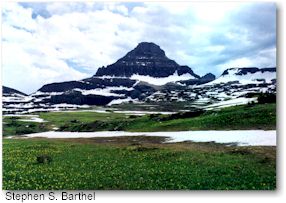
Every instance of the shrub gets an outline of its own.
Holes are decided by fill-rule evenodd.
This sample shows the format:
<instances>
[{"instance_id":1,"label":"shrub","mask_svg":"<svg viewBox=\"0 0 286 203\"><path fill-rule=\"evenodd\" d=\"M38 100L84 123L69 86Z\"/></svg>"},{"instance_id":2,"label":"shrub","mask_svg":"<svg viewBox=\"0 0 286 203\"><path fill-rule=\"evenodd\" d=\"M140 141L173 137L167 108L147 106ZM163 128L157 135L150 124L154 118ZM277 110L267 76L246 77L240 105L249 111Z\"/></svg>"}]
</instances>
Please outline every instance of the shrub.
<instances>
[{"instance_id":1,"label":"shrub","mask_svg":"<svg viewBox=\"0 0 286 203\"><path fill-rule=\"evenodd\" d=\"M20 126L16 128L15 132L17 135L21 135L26 134L35 133L36 131L35 127L33 126L28 125L30 126L28 127L24 126Z\"/></svg>"},{"instance_id":2,"label":"shrub","mask_svg":"<svg viewBox=\"0 0 286 203\"><path fill-rule=\"evenodd\" d=\"M136 115L130 115L128 118L132 119L137 118L139 117Z\"/></svg>"},{"instance_id":3,"label":"shrub","mask_svg":"<svg viewBox=\"0 0 286 203\"><path fill-rule=\"evenodd\" d=\"M52 160L51 156L47 155L39 155L41 156L37 156L36 160L38 164L50 163Z\"/></svg>"},{"instance_id":4,"label":"shrub","mask_svg":"<svg viewBox=\"0 0 286 203\"><path fill-rule=\"evenodd\" d=\"M72 123L79 123L79 121L75 119L70 121Z\"/></svg>"},{"instance_id":5,"label":"shrub","mask_svg":"<svg viewBox=\"0 0 286 203\"><path fill-rule=\"evenodd\" d=\"M276 94L272 93L262 93L258 96L258 100L257 98L259 104L271 103L275 103L276 101Z\"/></svg>"},{"instance_id":6,"label":"shrub","mask_svg":"<svg viewBox=\"0 0 286 203\"><path fill-rule=\"evenodd\" d=\"M162 116L161 121L166 121L170 120L177 119L192 118L197 117L203 114L204 113L206 112L203 110L195 110L197 111L183 112L178 113L167 115L169 116L163 117Z\"/></svg>"},{"instance_id":7,"label":"shrub","mask_svg":"<svg viewBox=\"0 0 286 203\"><path fill-rule=\"evenodd\" d=\"M247 107L253 107L255 104L255 102L253 101L251 101L247 103Z\"/></svg>"}]
</instances>

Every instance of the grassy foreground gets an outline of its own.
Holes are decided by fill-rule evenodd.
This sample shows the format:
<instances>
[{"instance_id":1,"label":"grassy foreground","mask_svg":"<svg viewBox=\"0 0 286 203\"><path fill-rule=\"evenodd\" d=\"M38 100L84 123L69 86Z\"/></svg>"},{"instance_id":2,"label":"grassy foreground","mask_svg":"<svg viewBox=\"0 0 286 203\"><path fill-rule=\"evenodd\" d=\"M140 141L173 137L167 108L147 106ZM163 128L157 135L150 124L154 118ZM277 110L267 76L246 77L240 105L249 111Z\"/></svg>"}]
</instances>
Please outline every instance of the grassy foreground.
<instances>
[{"instance_id":1,"label":"grassy foreground","mask_svg":"<svg viewBox=\"0 0 286 203\"><path fill-rule=\"evenodd\" d=\"M58 140L42 139L3 139L3 190L47 190L106 189L113 189L170 190L184 189L199 190L272 190L276 188L276 182L275 147L230 147L209 143L190 143L160 144L160 138L154 138L138 137L134 138L128 137L110 138L107 142L104 138L92 139ZM49 162L41 163L36 157L49 157Z\"/></svg>"}]
</instances>

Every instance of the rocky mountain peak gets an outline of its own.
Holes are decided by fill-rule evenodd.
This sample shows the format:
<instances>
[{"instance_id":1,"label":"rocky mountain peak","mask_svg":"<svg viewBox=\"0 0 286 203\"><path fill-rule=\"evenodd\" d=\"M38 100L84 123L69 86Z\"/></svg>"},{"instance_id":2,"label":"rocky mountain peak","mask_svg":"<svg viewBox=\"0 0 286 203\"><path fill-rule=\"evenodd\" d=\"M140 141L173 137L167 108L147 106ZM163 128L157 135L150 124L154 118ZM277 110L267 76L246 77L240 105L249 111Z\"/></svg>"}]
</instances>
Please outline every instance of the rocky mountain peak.
<instances>
[{"instance_id":1,"label":"rocky mountain peak","mask_svg":"<svg viewBox=\"0 0 286 203\"><path fill-rule=\"evenodd\" d=\"M164 51L159 46L154 43L150 42L140 42L134 49L129 52L123 57L113 64L109 65L106 67L99 68L94 77L103 76L126 77L130 77L135 74L136 75L140 75L154 77L168 77L175 74L179 76L185 74L189 74L196 78L200 77L194 73L190 67L186 66L182 66L178 65L175 61L170 59L166 56Z\"/></svg>"},{"instance_id":2,"label":"rocky mountain peak","mask_svg":"<svg viewBox=\"0 0 286 203\"><path fill-rule=\"evenodd\" d=\"M126 59L135 59L133 58L143 59L155 57L166 57L165 53L159 46L154 43L150 42L142 42L138 44L136 48L129 52L128 52L126 56L122 58L123 60Z\"/></svg>"}]
</instances>

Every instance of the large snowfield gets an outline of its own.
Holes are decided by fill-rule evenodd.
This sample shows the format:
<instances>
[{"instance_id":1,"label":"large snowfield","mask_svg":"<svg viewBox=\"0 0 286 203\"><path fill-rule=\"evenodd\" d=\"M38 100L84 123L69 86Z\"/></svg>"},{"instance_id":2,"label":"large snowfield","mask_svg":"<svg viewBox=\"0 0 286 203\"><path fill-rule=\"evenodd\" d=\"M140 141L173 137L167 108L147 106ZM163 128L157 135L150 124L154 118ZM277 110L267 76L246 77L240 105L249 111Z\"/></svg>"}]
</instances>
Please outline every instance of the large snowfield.
<instances>
[{"instance_id":1,"label":"large snowfield","mask_svg":"<svg viewBox=\"0 0 286 203\"><path fill-rule=\"evenodd\" d=\"M227 144L236 144L240 146L276 146L276 131L274 130L267 131L259 130L234 130L230 131L188 131L166 132L136 132L114 131L88 132L57 132L53 131L40 133L29 134L23 135L29 138L37 137L50 138L82 138L105 137L131 136L151 136L168 137L167 142L182 142L186 141L201 142L213 142Z\"/></svg>"}]
</instances>

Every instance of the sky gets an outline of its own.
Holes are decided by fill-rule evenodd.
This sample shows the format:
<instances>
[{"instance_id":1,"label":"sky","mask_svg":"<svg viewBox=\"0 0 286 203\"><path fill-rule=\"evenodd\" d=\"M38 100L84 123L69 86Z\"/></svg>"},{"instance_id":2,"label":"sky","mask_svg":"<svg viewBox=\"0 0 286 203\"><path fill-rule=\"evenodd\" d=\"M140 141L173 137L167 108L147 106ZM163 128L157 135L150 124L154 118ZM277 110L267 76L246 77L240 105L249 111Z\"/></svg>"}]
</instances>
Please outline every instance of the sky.
<instances>
[{"instance_id":1,"label":"sky","mask_svg":"<svg viewBox=\"0 0 286 203\"><path fill-rule=\"evenodd\" d=\"M135 48L137 44L144 41L153 42L161 47L169 58L174 60L181 65L187 65L192 68L195 73L202 76L210 72L219 77L225 69L233 67L276 67L276 5L272 3L249 3L237 2L233 3L221 2L214 3L182 2L178 3L166 2L140 2L136 3L126 2L107 3L99 2L42 2L38 3L34 2L22 3L10 2L2 5L2 81L3 85L14 88L29 94L34 92L48 83L82 79L94 75L99 67L105 66L115 62L129 51Z\"/></svg>"}]
</instances>

